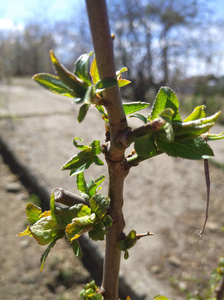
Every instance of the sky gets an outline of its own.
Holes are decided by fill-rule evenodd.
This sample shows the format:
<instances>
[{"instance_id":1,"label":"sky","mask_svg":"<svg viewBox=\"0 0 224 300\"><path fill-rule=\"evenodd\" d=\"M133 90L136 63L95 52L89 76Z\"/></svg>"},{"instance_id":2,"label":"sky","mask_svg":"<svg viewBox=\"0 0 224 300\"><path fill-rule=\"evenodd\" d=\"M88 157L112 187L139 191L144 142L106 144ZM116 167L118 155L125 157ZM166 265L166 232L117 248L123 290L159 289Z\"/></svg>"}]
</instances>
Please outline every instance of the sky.
<instances>
[{"instance_id":1,"label":"sky","mask_svg":"<svg viewBox=\"0 0 224 300\"><path fill-rule=\"evenodd\" d=\"M13 25L20 26L25 23L29 21L33 18L46 18L54 20L63 20L67 18L72 17L72 13L74 16L74 10L70 8L78 9L86 4L84 0L35 0L0 0L0 28ZM219 17L224 19L224 0L211 0L207 3L214 9L215 14Z\"/></svg>"},{"instance_id":2,"label":"sky","mask_svg":"<svg viewBox=\"0 0 224 300\"><path fill-rule=\"evenodd\" d=\"M12 26L21 26L25 24L23 23L31 22L33 18L38 19L47 19L55 21L65 20L66 18L70 18L74 12L72 8L76 7L77 8L84 4L84 0L47 0L49 1L43 0L0 0L0 28L4 28Z\"/></svg>"},{"instance_id":3,"label":"sky","mask_svg":"<svg viewBox=\"0 0 224 300\"><path fill-rule=\"evenodd\" d=\"M86 19L86 15L83 16L83 9L85 9L85 0L20 0L0 0L0 29L17 29L22 30L24 25L33 21L33 20L38 21L47 22L47 24L66 19L70 20L75 17L77 17L79 22L82 22L82 17ZM224 0L208 0L207 4L213 9L215 19L220 18L224 22ZM215 33L213 37L220 37L220 34ZM222 41L221 49L223 49L223 43ZM224 67L224 61L222 67L222 71ZM109 2L114 0L106 0ZM197 73L197 69L195 72Z\"/></svg>"}]
</instances>

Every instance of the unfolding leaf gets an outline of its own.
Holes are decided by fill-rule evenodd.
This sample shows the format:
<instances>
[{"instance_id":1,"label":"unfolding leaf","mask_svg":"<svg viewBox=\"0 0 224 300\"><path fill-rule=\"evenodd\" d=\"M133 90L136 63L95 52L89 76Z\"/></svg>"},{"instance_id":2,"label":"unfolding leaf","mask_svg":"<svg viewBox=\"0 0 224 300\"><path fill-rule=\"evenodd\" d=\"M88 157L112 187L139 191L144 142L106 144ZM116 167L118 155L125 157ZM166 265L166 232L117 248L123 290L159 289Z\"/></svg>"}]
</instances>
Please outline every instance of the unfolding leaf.
<instances>
[{"instance_id":1,"label":"unfolding leaf","mask_svg":"<svg viewBox=\"0 0 224 300\"><path fill-rule=\"evenodd\" d=\"M95 181L91 181L88 185L88 192L91 197L95 195L98 187L99 187L101 183L105 180L105 176L104 175L100 175Z\"/></svg>"},{"instance_id":2,"label":"unfolding leaf","mask_svg":"<svg viewBox=\"0 0 224 300\"><path fill-rule=\"evenodd\" d=\"M175 157L179 157L189 159L194 159L198 160L208 158L214 156L214 154L211 148L210 147L202 137L196 137L198 138L183 140L175 140L171 143L167 143L162 141L158 139L156 142L159 149L169 155Z\"/></svg>"},{"instance_id":3,"label":"unfolding leaf","mask_svg":"<svg viewBox=\"0 0 224 300\"><path fill-rule=\"evenodd\" d=\"M93 158L102 152L100 144L100 141L96 140L94 140L90 145L87 149L87 147L82 151L77 154L70 159L62 166L62 170L70 170L80 168L84 168L82 171L88 167L89 167L88 162L94 162ZM80 170L79 174L81 172Z\"/></svg>"},{"instance_id":4,"label":"unfolding leaf","mask_svg":"<svg viewBox=\"0 0 224 300\"><path fill-rule=\"evenodd\" d=\"M53 51L50 51L51 59L54 65L58 75L62 82L76 93L77 96L78 94L80 98L84 96L88 87L88 86L84 81L80 79L74 74L73 74L70 72L63 66L61 64L54 54Z\"/></svg>"},{"instance_id":5,"label":"unfolding leaf","mask_svg":"<svg viewBox=\"0 0 224 300\"><path fill-rule=\"evenodd\" d=\"M97 66L96 61L96 59L95 56L91 65L90 72L90 74L92 78L93 84L95 85L100 79Z\"/></svg>"},{"instance_id":6,"label":"unfolding leaf","mask_svg":"<svg viewBox=\"0 0 224 300\"><path fill-rule=\"evenodd\" d=\"M29 202L26 207L26 212L28 221L32 224L33 224L39 220L40 218L41 213L42 215L42 211L40 207L38 207L32 203Z\"/></svg>"},{"instance_id":7,"label":"unfolding leaf","mask_svg":"<svg viewBox=\"0 0 224 300\"><path fill-rule=\"evenodd\" d=\"M206 116L205 111L204 113L205 105L203 105L195 107L193 111L184 121L185 122L192 121L198 119L205 118Z\"/></svg>"},{"instance_id":8,"label":"unfolding leaf","mask_svg":"<svg viewBox=\"0 0 224 300\"><path fill-rule=\"evenodd\" d=\"M152 110L150 114L150 120L152 120L158 118L159 115L164 109L169 108L173 110L174 111L173 120L174 121L181 121L181 118L179 112L179 102L175 94L170 88L166 87L161 87L159 91L153 104Z\"/></svg>"},{"instance_id":9,"label":"unfolding leaf","mask_svg":"<svg viewBox=\"0 0 224 300\"><path fill-rule=\"evenodd\" d=\"M98 93L99 93L114 86L118 83L116 79L112 78L105 78L103 79L98 81L95 85L95 92Z\"/></svg>"},{"instance_id":10,"label":"unfolding leaf","mask_svg":"<svg viewBox=\"0 0 224 300\"><path fill-rule=\"evenodd\" d=\"M131 83L132 82L126 79L119 79L117 80L118 84L118 85L120 88L125 86Z\"/></svg>"},{"instance_id":11,"label":"unfolding leaf","mask_svg":"<svg viewBox=\"0 0 224 300\"><path fill-rule=\"evenodd\" d=\"M75 64L75 68L74 73L77 77L81 79L89 85L91 85L91 81L90 80L88 71L89 63L89 59L93 52L88 53L90 54L84 54L79 57Z\"/></svg>"},{"instance_id":12,"label":"unfolding leaf","mask_svg":"<svg viewBox=\"0 0 224 300\"><path fill-rule=\"evenodd\" d=\"M219 134L213 134L209 133L206 137L206 140L209 141L219 140L224 139L224 136L223 132Z\"/></svg>"},{"instance_id":13,"label":"unfolding leaf","mask_svg":"<svg viewBox=\"0 0 224 300\"><path fill-rule=\"evenodd\" d=\"M35 81L46 89L54 93L59 94L65 96L74 98L79 97L79 94L62 83L61 79L57 76L45 73L42 73L34 75L32 79L35 80Z\"/></svg>"},{"instance_id":14,"label":"unfolding leaf","mask_svg":"<svg viewBox=\"0 0 224 300\"><path fill-rule=\"evenodd\" d=\"M116 71L116 75L118 79L122 73L128 71L127 67L124 67L120 69L121 70Z\"/></svg>"},{"instance_id":15,"label":"unfolding leaf","mask_svg":"<svg viewBox=\"0 0 224 300\"><path fill-rule=\"evenodd\" d=\"M163 126L162 126L160 130L154 132L154 136L158 139L169 143L173 141L174 139L174 133L172 123L173 114L174 114L173 110L169 108L167 108L159 114L159 117L163 119L165 122Z\"/></svg>"},{"instance_id":16,"label":"unfolding leaf","mask_svg":"<svg viewBox=\"0 0 224 300\"><path fill-rule=\"evenodd\" d=\"M123 104L123 108L126 115L132 114L145 108L149 106L150 105L149 103L141 102L129 102L131 103L127 103Z\"/></svg>"},{"instance_id":17,"label":"unfolding leaf","mask_svg":"<svg viewBox=\"0 0 224 300\"><path fill-rule=\"evenodd\" d=\"M185 122L173 122L172 124L174 132L176 138L181 139L186 138L190 138L195 137L207 132L210 128L214 126L216 122L219 117L221 112L218 112L213 115L209 117L199 119L191 121Z\"/></svg>"},{"instance_id":18,"label":"unfolding leaf","mask_svg":"<svg viewBox=\"0 0 224 300\"><path fill-rule=\"evenodd\" d=\"M144 122L145 125L148 121L146 117L141 114L137 113L134 114L129 117L132 118L130 117L135 117L139 119Z\"/></svg>"},{"instance_id":19,"label":"unfolding leaf","mask_svg":"<svg viewBox=\"0 0 224 300\"><path fill-rule=\"evenodd\" d=\"M84 198L88 198L89 200L89 190L86 182L84 176L84 172L82 172L78 174L77 175L76 181L78 190L80 191L82 196L84 196Z\"/></svg>"}]
</instances>

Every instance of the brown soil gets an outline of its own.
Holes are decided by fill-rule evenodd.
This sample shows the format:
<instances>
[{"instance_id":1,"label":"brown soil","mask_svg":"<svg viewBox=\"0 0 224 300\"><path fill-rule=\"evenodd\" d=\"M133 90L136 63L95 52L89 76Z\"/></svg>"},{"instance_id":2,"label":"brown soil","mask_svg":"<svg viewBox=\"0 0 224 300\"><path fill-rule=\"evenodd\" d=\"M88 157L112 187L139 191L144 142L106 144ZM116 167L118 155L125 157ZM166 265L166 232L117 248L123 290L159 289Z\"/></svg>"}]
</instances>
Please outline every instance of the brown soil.
<instances>
[{"instance_id":1,"label":"brown soil","mask_svg":"<svg viewBox=\"0 0 224 300\"><path fill-rule=\"evenodd\" d=\"M130 257L127 261L121 260L121 270L141 295L141 283L144 289L149 286L153 289L145 298L151 300L155 294L153 288L157 285L159 291L164 288L164 294L171 295L172 300L182 300L187 298L187 293L193 294L203 293L208 283L211 272L217 267L219 257L224 255L223 243L224 233L221 229L224 225L224 196L223 171L211 166L212 177L210 214L206 230L202 238L197 235L196 231L201 229L205 212L206 202L206 191L203 170L203 164L199 162L175 159L162 155L131 169L125 187L125 198L124 213L126 221L126 234L133 228L138 232L153 231L156 235L140 240L134 248L130 250ZM0 164L0 194L1 200L0 223L0 300L51 299L61 300L78 299L78 292L82 289L82 284L90 280L90 275L83 267L79 260L75 258L68 244L62 239L50 253L42 274L39 270L39 259L45 248L36 244L32 239L15 237L18 232L24 230L26 222L25 213L25 205L30 196L17 179L1 161ZM36 172L39 180L51 190L58 185L73 191L75 178L68 180L68 175L59 173L60 167L74 152L71 142L75 132L75 136L83 136L85 142L92 140L96 132L100 140L104 134L98 128L99 120L90 109L88 117L91 126L85 121L80 126L70 127L74 122L74 115L70 111L70 102L64 106L64 111L62 111L60 101L44 102L49 95L36 88L29 89L29 85L23 88L19 83L15 90L11 87L11 111L17 106L22 110L25 106L27 110L27 118L15 120L19 126L4 120L1 124L12 125L1 128L8 128L8 136L12 137L14 145L17 145L17 155L23 156L23 160ZM16 193L9 192L11 183L16 183L19 187ZM60 138L55 153L52 151L59 136ZM51 114L52 106L58 110L58 114ZM44 106L36 105L42 96ZM32 117L33 107L32 101L35 102L35 113ZM77 115L77 107L72 108ZM95 178L95 171L92 167L93 176ZM223 147L219 155L223 156ZM61 124L67 127L66 132ZM99 174L107 174L105 170ZM28 95L29 101L23 95ZM16 95L21 97L20 101Z\"/></svg>"},{"instance_id":2,"label":"brown soil","mask_svg":"<svg viewBox=\"0 0 224 300\"><path fill-rule=\"evenodd\" d=\"M40 272L40 257L45 248L35 243L33 239L23 239L16 236L17 233L24 230L26 225L26 217L24 209L27 201L34 200L35 196L30 195L20 182L16 175L12 174L7 165L4 164L0 155L0 196L1 200L0 223L0 300L52 300L70 300L79 299L79 292L81 291L83 284L90 281L90 276L79 260L75 257L71 248L65 240L60 240L52 251L42 272Z\"/></svg>"}]
</instances>

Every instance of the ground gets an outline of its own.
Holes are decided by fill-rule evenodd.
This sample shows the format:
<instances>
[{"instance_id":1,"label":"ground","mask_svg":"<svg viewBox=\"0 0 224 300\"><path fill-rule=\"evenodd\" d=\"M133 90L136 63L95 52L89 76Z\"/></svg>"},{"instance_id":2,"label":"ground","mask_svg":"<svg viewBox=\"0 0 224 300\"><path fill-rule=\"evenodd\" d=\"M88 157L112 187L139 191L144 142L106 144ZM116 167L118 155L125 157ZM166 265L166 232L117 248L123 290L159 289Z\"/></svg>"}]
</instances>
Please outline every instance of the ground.
<instances>
[{"instance_id":1,"label":"ground","mask_svg":"<svg viewBox=\"0 0 224 300\"><path fill-rule=\"evenodd\" d=\"M137 286L136 282L141 276L140 283L155 285L159 283L173 300L180 300L187 299L187 294L195 295L203 292L208 284L211 272L216 268L220 256L224 255L223 247L224 205L223 197L224 193L224 174L222 170L211 165L211 201L208 224L202 238L198 236L197 231L201 229L205 213L206 201L206 190L203 169L203 162L193 162L185 160L169 158L162 155L131 170L125 186L125 199L124 212L127 226L126 232L135 228L138 232L153 231L155 235L144 240L140 240L130 252L130 258L126 261L122 260L121 268L125 275L130 277L129 282L134 282L133 286ZM53 299L60 300L79 299L78 294L83 284L90 281L90 276L79 260L75 258L69 245L63 240L59 241L52 251L41 274L39 259L45 248L36 244L32 238L26 237L16 237L17 233L24 230L26 223L25 207L26 202L34 199L4 163L0 160L0 196L1 200L0 223L0 290L1 300L22 300ZM93 137L99 121L91 111L87 117L91 124L86 131L87 122L82 126L83 134L78 132L78 124L73 130L74 115L77 111L70 113L70 102L62 106L60 101L46 98L49 96L29 83L22 86L22 80L15 85L10 87L10 110L20 113L23 117L16 119L14 114L8 122L6 113L1 123L0 129L5 128L0 133L5 138L10 137L9 143L12 150L16 152L37 176L41 183L54 188L54 184L65 187L69 184L68 188L74 188L74 180L68 179L67 175L59 173L60 167L74 150L71 142L75 132L76 136L84 136L85 141ZM151 300L155 294L151 294L146 297ZM220 147L220 158L224 149ZM58 111L52 113L52 107ZM66 131L61 124L66 125ZM57 141L57 147L53 147ZM56 149L55 154L52 149Z\"/></svg>"}]
</instances>

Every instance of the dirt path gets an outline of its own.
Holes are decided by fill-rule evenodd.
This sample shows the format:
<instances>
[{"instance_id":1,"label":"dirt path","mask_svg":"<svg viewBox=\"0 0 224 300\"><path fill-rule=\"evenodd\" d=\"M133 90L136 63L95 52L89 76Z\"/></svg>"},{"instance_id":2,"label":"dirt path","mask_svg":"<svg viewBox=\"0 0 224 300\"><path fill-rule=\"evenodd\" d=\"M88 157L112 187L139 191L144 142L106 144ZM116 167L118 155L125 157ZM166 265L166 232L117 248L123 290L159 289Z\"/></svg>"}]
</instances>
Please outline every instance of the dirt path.
<instances>
[{"instance_id":1,"label":"dirt path","mask_svg":"<svg viewBox=\"0 0 224 300\"><path fill-rule=\"evenodd\" d=\"M24 230L26 225L26 217L24 213L25 202L36 199L31 197L15 175L11 173L7 165L4 164L0 155L0 197L1 201L0 220L0 299L3 300L61 300L79 299L78 295L84 283L87 283L90 279L90 275L82 265L79 259L74 256L72 250L64 240L60 240L56 247L52 251L51 255L41 274L40 270L40 255L44 252L44 247L40 246L31 239L20 238L16 237L17 233Z\"/></svg>"},{"instance_id":2,"label":"dirt path","mask_svg":"<svg viewBox=\"0 0 224 300\"><path fill-rule=\"evenodd\" d=\"M169 158L165 154L143 163L138 167L131 170L125 185L125 200L124 211L126 222L126 232L134 228L138 232L153 231L155 236L140 240L134 248L130 250L130 258L126 261L122 260L121 265L122 272L130 285L141 295L146 295L145 300L151 300L156 293L164 294L174 300L181 300L186 299L186 294L203 291L208 282L210 274L217 265L218 258L224 255L223 243L224 239L224 233L221 229L224 224L224 172L211 166L212 177L211 192L211 205L209 219L205 234L201 239L196 233L202 227L206 205L206 190L202 162ZM0 108L4 117L0 122L0 134L7 142L9 147L26 167L30 169L40 184L48 189L49 193L56 187L63 187L77 193L75 186L75 178L69 178L67 173L60 171L62 164L73 155L75 150L72 144L72 139L76 136L83 137L86 145L94 139L104 140L104 127L94 110L90 110L86 120L79 126L75 120L77 113L77 106L71 106L70 102L46 92L31 83L24 86L22 80L10 87L10 94L6 88L1 90L7 99ZM41 293L50 292L48 287L42 282L47 282L51 278L58 286L55 291L54 298L59 296L64 286L58 283L54 268L52 273L50 273L52 263L46 265L47 279L43 279L44 273L39 276L39 259L43 249L30 240L19 240L14 236L18 231L22 230L25 222L24 213L25 202L5 191L6 177L1 173L1 202L4 208L1 212L0 226L1 248L1 275L0 290L10 293L10 297L5 299L20 299L33 288L36 294L40 293L36 284L40 279L41 285ZM61 266L66 260L67 252L71 250L66 248L66 255L62 254L64 247L56 245L52 260L57 256ZM100 168L91 168L91 173L87 173L94 178L101 174L106 174L106 167ZM24 275L26 279L24 287L18 297L13 295L13 291L20 291L19 285ZM19 284L16 289L12 289L13 278L19 278ZM223 140L219 150L219 158L223 157ZM99 244L100 249L104 250L104 244ZM32 249L36 249L38 254L35 255ZM13 213L7 208L11 205ZM25 299L39 299L29 298L33 291ZM14 277L7 279L10 274ZM26 273L31 274L26 277Z\"/></svg>"}]
</instances>

